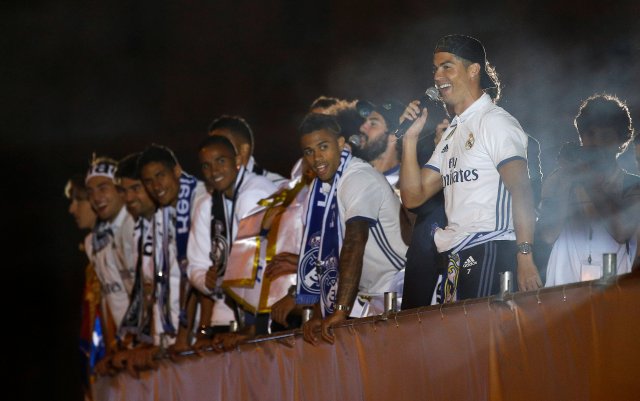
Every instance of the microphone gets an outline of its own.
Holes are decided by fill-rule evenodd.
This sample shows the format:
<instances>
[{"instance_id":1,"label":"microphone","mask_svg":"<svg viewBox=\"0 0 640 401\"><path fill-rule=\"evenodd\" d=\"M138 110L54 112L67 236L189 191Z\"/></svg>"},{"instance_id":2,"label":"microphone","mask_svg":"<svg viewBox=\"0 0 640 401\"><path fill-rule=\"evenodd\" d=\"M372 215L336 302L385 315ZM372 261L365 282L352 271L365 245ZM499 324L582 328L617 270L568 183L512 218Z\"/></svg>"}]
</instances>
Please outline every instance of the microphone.
<instances>
[{"instance_id":1,"label":"microphone","mask_svg":"<svg viewBox=\"0 0 640 401\"><path fill-rule=\"evenodd\" d=\"M434 86L428 88L420 99L420 104L422 108L429 100L434 102L440 100L439 93L438 89ZM413 124L414 120L405 119L395 131L394 134L398 139L402 138L408 128Z\"/></svg>"},{"instance_id":2,"label":"microphone","mask_svg":"<svg viewBox=\"0 0 640 401\"><path fill-rule=\"evenodd\" d=\"M352 147L359 148L361 147L362 143L361 138L359 134L352 134L348 139L348 143L352 145Z\"/></svg>"}]
</instances>

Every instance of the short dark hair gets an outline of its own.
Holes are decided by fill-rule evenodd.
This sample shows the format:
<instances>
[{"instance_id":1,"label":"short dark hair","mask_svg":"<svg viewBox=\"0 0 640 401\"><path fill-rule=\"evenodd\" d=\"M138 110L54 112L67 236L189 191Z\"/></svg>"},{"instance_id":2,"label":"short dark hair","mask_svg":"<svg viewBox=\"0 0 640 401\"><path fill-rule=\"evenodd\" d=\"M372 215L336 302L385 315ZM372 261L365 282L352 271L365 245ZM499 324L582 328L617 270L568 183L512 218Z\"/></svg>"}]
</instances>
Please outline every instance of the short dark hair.
<instances>
[{"instance_id":1,"label":"short dark hair","mask_svg":"<svg viewBox=\"0 0 640 401\"><path fill-rule=\"evenodd\" d=\"M611 127L616 131L617 138L624 149L634 134L631 117L627 105L616 96L608 94L602 93L600 94L595 94L583 101L575 118L574 123L581 141L582 141L582 135L593 127Z\"/></svg>"},{"instance_id":2,"label":"short dark hair","mask_svg":"<svg viewBox=\"0 0 640 401\"><path fill-rule=\"evenodd\" d=\"M232 134L242 142L250 145L251 152L253 152L254 146L254 135L249 125L244 118L239 116L223 115L213 121L208 128L208 134L217 129L227 129L232 132Z\"/></svg>"},{"instance_id":3,"label":"short dark hair","mask_svg":"<svg viewBox=\"0 0 640 401\"><path fill-rule=\"evenodd\" d=\"M361 125L365 122L365 118L361 116L356 108L355 104L350 104L336 110L335 119L338 124L340 128L340 135L346 138L350 136L355 134L359 135Z\"/></svg>"},{"instance_id":4,"label":"short dark hair","mask_svg":"<svg viewBox=\"0 0 640 401\"><path fill-rule=\"evenodd\" d=\"M308 113L304 118L298 129L300 137L301 136L308 134L312 132L324 129L332 133L337 136L342 136L342 130L340 125L337 121L335 116L316 113Z\"/></svg>"},{"instance_id":5,"label":"short dark hair","mask_svg":"<svg viewBox=\"0 0 640 401\"><path fill-rule=\"evenodd\" d=\"M154 162L160 163L169 169L173 169L178 165L178 161L172 150L164 146L156 144L151 144L141 153L138 159L137 168L139 175L141 172L143 167L148 164Z\"/></svg>"},{"instance_id":6,"label":"short dark hair","mask_svg":"<svg viewBox=\"0 0 640 401\"><path fill-rule=\"evenodd\" d=\"M226 137L220 136L208 136L202 140L198 147L198 151L206 147L212 146L219 145L226 147L234 156L237 155L237 151L232 143Z\"/></svg>"},{"instance_id":7,"label":"short dark hair","mask_svg":"<svg viewBox=\"0 0 640 401\"><path fill-rule=\"evenodd\" d=\"M322 95L321 95L313 101L309 107L310 111L316 108L326 109L340 102L340 99L339 99L335 97L329 97Z\"/></svg>"},{"instance_id":8,"label":"short dark hair","mask_svg":"<svg viewBox=\"0 0 640 401\"><path fill-rule=\"evenodd\" d=\"M118 179L127 178L135 180L139 180L140 176L138 168L138 160L142 152L137 152L128 155L121 159L118 163L115 172L115 178Z\"/></svg>"}]
</instances>

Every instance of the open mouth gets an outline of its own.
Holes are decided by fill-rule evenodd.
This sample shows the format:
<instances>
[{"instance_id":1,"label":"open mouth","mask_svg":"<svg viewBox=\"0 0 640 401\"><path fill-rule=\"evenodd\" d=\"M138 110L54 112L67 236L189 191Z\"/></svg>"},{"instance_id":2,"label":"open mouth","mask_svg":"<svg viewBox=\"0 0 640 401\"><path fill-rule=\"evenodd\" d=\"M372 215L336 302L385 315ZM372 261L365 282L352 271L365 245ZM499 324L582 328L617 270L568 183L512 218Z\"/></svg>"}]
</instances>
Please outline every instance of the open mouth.
<instances>
[{"instance_id":1,"label":"open mouth","mask_svg":"<svg viewBox=\"0 0 640 401\"><path fill-rule=\"evenodd\" d=\"M328 165L325 163L320 164L314 165L314 169L317 175L320 176L325 176L328 171Z\"/></svg>"},{"instance_id":2,"label":"open mouth","mask_svg":"<svg viewBox=\"0 0 640 401\"><path fill-rule=\"evenodd\" d=\"M441 94L444 92L445 92L451 88L452 87L451 83L445 83L437 85L436 86L438 90L439 90Z\"/></svg>"}]
</instances>

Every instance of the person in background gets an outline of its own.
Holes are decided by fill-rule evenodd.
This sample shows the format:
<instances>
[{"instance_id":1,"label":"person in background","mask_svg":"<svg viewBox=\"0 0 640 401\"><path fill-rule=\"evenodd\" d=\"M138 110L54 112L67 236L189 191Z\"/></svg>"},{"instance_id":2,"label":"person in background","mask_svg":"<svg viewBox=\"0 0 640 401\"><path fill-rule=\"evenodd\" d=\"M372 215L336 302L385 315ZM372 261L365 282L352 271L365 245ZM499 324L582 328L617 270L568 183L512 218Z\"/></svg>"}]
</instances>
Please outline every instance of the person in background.
<instances>
[{"instance_id":1,"label":"person in background","mask_svg":"<svg viewBox=\"0 0 640 401\"><path fill-rule=\"evenodd\" d=\"M603 253L615 253L618 274L629 272L633 265L637 247L637 233L640 220L640 178L621 169L616 160L617 156L626 149L633 135L632 121L627 106L615 96L606 94L596 94L585 100L581 105L574 121L580 144L571 158L544 182L541 205L541 216L538 223L539 237L552 247L547 267L546 287L599 278L602 272Z\"/></svg>"},{"instance_id":2,"label":"person in background","mask_svg":"<svg viewBox=\"0 0 640 401\"><path fill-rule=\"evenodd\" d=\"M214 120L208 127L208 134L211 136L224 136L233 144L240 158L242 164L248 171L258 175L262 175L279 186L286 184L288 180L279 174L269 171L265 169L257 163L253 156L255 141L253 131L245 119L239 116L222 115Z\"/></svg>"},{"instance_id":3,"label":"person in background","mask_svg":"<svg viewBox=\"0 0 640 401\"><path fill-rule=\"evenodd\" d=\"M95 379L94 368L96 364L104 355L104 345L101 328L103 324L100 320L100 304L101 300L100 283L96 275L93 264L89 261L84 272L84 284L81 303L81 318L79 351L81 356L83 388L86 399L95 399L92 389L92 383ZM78 174L71 177L67 182L64 189L65 196L70 201L68 211L73 216L79 230L87 233L83 241L79 246L79 250L87 255L90 261L91 249L91 232L97 221L97 216L91 206L86 189L83 175Z\"/></svg>"},{"instance_id":4,"label":"person in background","mask_svg":"<svg viewBox=\"0 0 640 401\"><path fill-rule=\"evenodd\" d=\"M322 95L312 101L309 107L309 112L322 114L332 107L342 102L342 100L335 97L330 97Z\"/></svg>"},{"instance_id":5,"label":"person in background","mask_svg":"<svg viewBox=\"0 0 640 401\"><path fill-rule=\"evenodd\" d=\"M364 120L359 130L359 146L353 148L353 155L372 164L375 169L384 175L391 186L395 188L399 178L401 152L398 151L397 145L398 139L393 134L399 125L399 120L404 110L405 106L398 101L391 99L377 105L365 100L361 100L356 103L356 108L359 114Z\"/></svg>"}]
</instances>

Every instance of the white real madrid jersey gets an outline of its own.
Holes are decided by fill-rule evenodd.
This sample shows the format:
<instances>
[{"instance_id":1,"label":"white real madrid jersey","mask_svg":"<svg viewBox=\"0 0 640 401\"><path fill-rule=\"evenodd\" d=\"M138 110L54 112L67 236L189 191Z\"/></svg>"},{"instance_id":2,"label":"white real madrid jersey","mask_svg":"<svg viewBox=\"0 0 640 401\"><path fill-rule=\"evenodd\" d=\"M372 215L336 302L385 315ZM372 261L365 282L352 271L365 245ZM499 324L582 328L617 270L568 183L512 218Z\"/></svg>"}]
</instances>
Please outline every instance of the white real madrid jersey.
<instances>
[{"instance_id":1,"label":"white real madrid jersey","mask_svg":"<svg viewBox=\"0 0 640 401\"><path fill-rule=\"evenodd\" d=\"M363 219L369 222L369 236L365 249L361 279L359 285L359 295L379 295L390 290L397 274L403 274L407 246L402 240L399 220L400 210L400 201L383 175L375 170L370 164L358 158L354 157L348 165L342 177L338 183L337 193L339 210L343 232L346 230L346 222L352 219Z\"/></svg>"},{"instance_id":2,"label":"white real madrid jersey","mask_svg":"<svg viewBox=\"0 0 640 401\"><path fill-rule=\"evenodd\" d=\"M456 248L458 250L491 240L503 239L516 239L513 229L511 197L501 179L498 169L507 162L517 159L526 160L527 137L517 120L503 109L493 104L489 96L484 94L460 115L455 117L424 168L430 168L441 174L448 224L446 228L437 230L435 234L435 242L440 253Z\"/></svg>"}]
</instances>

